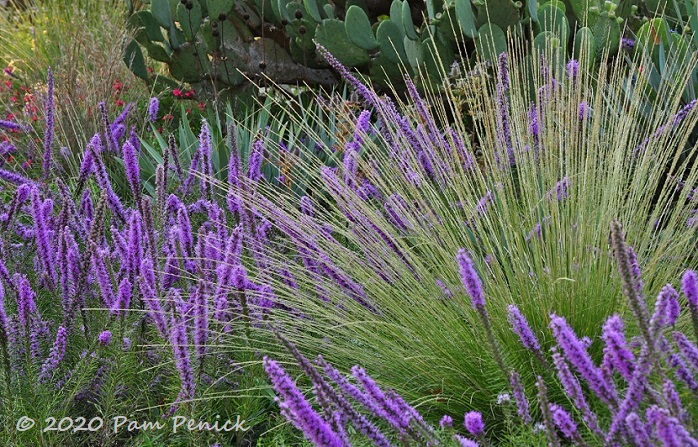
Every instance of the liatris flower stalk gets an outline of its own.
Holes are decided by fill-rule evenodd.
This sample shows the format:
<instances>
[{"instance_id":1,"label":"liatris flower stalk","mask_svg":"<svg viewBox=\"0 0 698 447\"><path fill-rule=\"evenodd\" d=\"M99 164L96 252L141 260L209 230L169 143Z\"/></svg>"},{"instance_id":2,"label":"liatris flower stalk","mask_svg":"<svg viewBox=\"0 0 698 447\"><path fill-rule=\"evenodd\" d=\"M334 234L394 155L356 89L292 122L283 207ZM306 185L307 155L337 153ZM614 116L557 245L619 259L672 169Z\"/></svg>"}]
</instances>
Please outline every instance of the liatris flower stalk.
<instances>
[{"instance_id":1,"label":"liatris flower stalk","mask_svg":"<svg viewBox=\"0 0 698 447\"><path fill-rule=\"evenodd\" d=\"M612 384L604 378L600 371L593 363L585 347L563 317L551 313L550 320L550 327L559 345L569 362L574 366L591 388L604 403L613 408L618 405L618 398L615 390Z\"/></svg>"},{"instance_id":2,"label":"liatris flower stalk","mask_svg":"<svg viewBox=\"0 0 698 447\"><path fill-rule=\"evenodd\" d=\"M499 123L501 132L500 136L502 144L507 152L509 164L514 165L516 161L512 145L511 132L510 134L509 100L507 95L509 90L509 74L507 53L504 52L499 55L498 62L499 66L497 88L497 98L500 117Z\"/></svg>"},{"instance_id":3,"label":"liatris flower stalk","mask_svg":"<svg viewBox=\"0 0 698 447\"><path fill-rule=\"evenodd\" d=\"M320 388L325 395L332 400L339 410L343 412L352 423L357 430L372 441L378 447L389 447L392 445L376 426L367 420L365 416L355 410L351 404L340 394L336 393L305 357L301 355L297 348L275 330L274 332L294 357L303 370L308 376L316 387Z\"/></svg>"},{"instance_id":4,"label":"liatris flower stalk","mask_svg":"<svg viewBox=\"0 0 698 447\"><path fill-rule=\"evenodd\" d=\"M515 403L516 401L517 411L519 416L525 424L530 424L532 420L530 413L528 400L526 399L523 386L521 382L519 374L515 371L511 371L510 378L510 386L513 392Z\"/></svg>"},{"instance_id":5,"label":"liatris flower stalk","mask_svg":"<svg viewBox=\"0 0 698 447\"><path fill-rule=\"evenodd\" d=\"M541 363L543 365L547 365L547 362L544 357L538 341L525 318L521 313L517 306L513 305L508 305L509 315L509 321L514 331L519 337L524 347L532 352Z\"/></svg>"},{"instance_id":6,"label":"liatris flower stalk","mask_svg":"<svg viewBox=\"0 0 698 447\"><path fill-rule=\"evenodd\" d=\"M248 172L248 177L254 182L258 181L262 178L262 174L261 169L264 157L264 145L262 139L256 138L252 145L252 151L250 155L249 161Z\"/></svg>"},{"instance_id":7,"label":"liatris flower stalk","mask_svg":"<svg viewBox=\"0 0 698 447\"><path fill-rule=\"evenodd\" d=\"M170 320L170 342L172 346L176 368L180 375L181 385L180 400L190 400L194 398L195 388L194 376L192 370L188 347L189 345L187 337L186 325L184 317L181 313L182 309L182 299L178 289L172 289L170 296L175 304L175 310Z\"/></svg>"},{"instance_id":8,"label":"liatris flower stalk","mask_svg":"<svg viewBox=\"0 0 698 447\"><path fill-rule=\"evenodd\" d=\"M152 97L149 102L148 109L148 120L152 123L156 122L157 120L158 113L159 107L159 101L157 97Z\"/></svg>"},{"instance_id":9,"label":"liatris flower stalk","mask_svg":"<svg viewBox=\"0 0 698 447\"><path fill-rule=\"evenodd\" d=\"M141 187L140 180L140 171L137 152L135 148L130 141L126 141L122 147L122 151L126 174L127 179L134 195L135 201L140 202Z\"/></svg>"},{"instance_id":10,"label":"liatris flower stalk","mask_svg":"<svg viewBox=\"0 0 698 447\"><path fill-rule=\"evenodd\" d=\"M538 376L536 384L538 391L538 400L542 415L543 415L543 421L545 428L545 433L548 440L548 447L560 447L560 442L557 436L550 404L547 395L547 389L541 376Z\"/></svg>"},{"instance_id":11,"label":"liatris flower stalk","mask_svg":"<svg viewBox=\"0 0 698 447\"><path fill-rule=\"evenodd\" d=\"M570 398L578 410L582 413L582 417L590 429L599 435L603 435L598 424L598 417L591 409L585 397L580 383L570 370L566 361L560 353L555 350L553 354L553 360L558 378L565 392Z\"/></svg>"},{"instance_id":12,"label":"liatris flower stalk","mask_svg":"<svg viewBox=\"0 0 698 447\"><path fill-rule=\"evenodd\" d=\"M694 333L694 335L698 340L698 277L695 272L691 270L687 270L684 274L682 280L682 291L686 298L688 303L688 307L691 315Z\"/></svg>"},{"instance_id":13,"label":"liatris flower stalk","mask_svg":"<svg viewBox=\"0 0 698 447\"><path fill-rule=\"evenodd\" d=\"M210 129L208 123L204 120L202 123L199 139L199 150L201 153L202 168L201 187L204 196L210 201L213 199L213 195L211 181L211 177L213 177L212 151Z\"/></svg>"},{"instance_id":14,"label":"liatris flower stalk","mask_svg":"<svg viewBox=\"0 0 698 447\"><path fill-rule=\"evenodd\" d=\"M609 374L614 370L618 371L627 381L631 381L635 358L631 351L627 348L624 334L622 321L618 315L612 315L603 326L602 335L605 344L604 353L603 368L607 368Z\"/></svg>"},{"instance_id":15,"label":"liatris flower stalk","mask_svg":"<svg viewBox=\"0 0 698 447\"><path fill-rule=\"evenodd\" d=\"M56 337L51 351L48 357L42 366L37 380L41 383L47 382L51 377L54 371L58 366L65 354L68 334L66 327L60 326L57 331Z\"/></svg>"},{"instance_id":16,"label":"liatris flower stalk","mask_svg":"<svg viewBox=\"0 0 698 447\"><path fill-rule=\"evenodd\" d=\"M263 360L265 370L269 377L275 390L282 398L280 404L285 415L307 438L318 446L329 447L348 447L341 438L321 416L317 414L301 393L296 387L293 381L279 364L265 356Z\"/></svg>"},{"instance_id":17,"label":"liatris flower stalk","mask_svg":"<svg viewBox=\"0 0 698 447\"><path fill-rule=\"evenodd\" d=\"M615 221L611 223L611 240L618 266L625 296L628 298L630 306L638 323L649 349L651 354L654 350L654 340L650 328L650 320L646 305L642 298L638 292L636 275L634 274L626 243L622 232L622 228L619 222Z\"/></svg>"},{"instance_id":18,"label":"liatris flower stalk","mask_svg":"<svg viewBox=\"0 0 698 447\"><path fill-rule=\"evenodd\" d=\"M49 234L49 225L43 210L48 204L52 204L51 199L41 200L38 189L34 188L31 193L32 214L34 222L34 228L38 254L42 265L49 289L54 289L57 279L54 261L54 251Z\"/></svg>"},{"instance_id":19,"label":"liatris flower stalk","mask_svg":"<svg viewBox=\"0 0 698 447\"><path fill-rule=\"evenodd\" d=\"M493 332L488 314L485 305L484 293L480 279L475 270L473 262L468 255L465 249L460 249L457 258L462 283L465 289L470 296L472 307L476 310L485 329L489 344L496 362L504 376L508 380L509 374L502 357L500 349Z\"/></svg>"},{"instance_id":20,"label":"liatris flower stalk","mask_svg":"<svg viewBox=\"0 0 698 447\"><path fill-rule=\"evenodd\" d=\"M484 435L484 423L482 419L482 413L475 411L471 411L466 413L464 417L464 425L466 429L469 433L477 438L482 439Z\"/></svg>"}]
</instances>

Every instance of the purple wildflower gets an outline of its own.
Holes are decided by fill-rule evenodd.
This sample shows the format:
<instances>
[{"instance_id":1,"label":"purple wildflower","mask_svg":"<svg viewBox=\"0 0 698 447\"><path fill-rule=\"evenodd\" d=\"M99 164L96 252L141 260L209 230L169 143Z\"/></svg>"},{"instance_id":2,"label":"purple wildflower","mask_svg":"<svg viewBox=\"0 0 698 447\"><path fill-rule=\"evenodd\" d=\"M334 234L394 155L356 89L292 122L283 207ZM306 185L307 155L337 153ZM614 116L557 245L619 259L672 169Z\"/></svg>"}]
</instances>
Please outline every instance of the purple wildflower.
<instances>
[{"instance_id":1,"label":"purple wildflower","mask_svg":"<svg viewBox=\"0 0 698 447\"><path fill-rule=\"evenodd\" d=\"M49 287L53 289L57 279L54 260L54 251L49 234L49 224L47 221L47 217L44 212L45 207L52 203L51 199L46 199L46 201L41 201L38 188L34 188L31 193L32 214L34 222L34 228L37 246L37 250L41 263L50 285Z\"/></svg>"},{"instance_id":2,"label":"purple wildflower","mask_svg":"<svg viewBox=\"0 0 698 447\"><path fill-rule=\"evenodd\" d=\"M629 51L633 49L635 45L635 41L633 39L629 38L622 38L621 41L621 49Z\"/></svg>"},{"instance_id":3,"label":"purple wildflower","mask_svg":"<svg viewBox=\"0 0 698 447\"><path fill-rule=\"evenodd\" d=\"M577 430L577 426L568 412L558 405L554 404L551 404L550 407L554 423L567 438L573 439L578 436Z\"/></svg>"},{"instance_id":4,"label":"purple wildflower","mask_svg":"<svg viewBox=\"0 0 698 447\"><path fill-rule=\"evenodd\" d=\"M453 422L453 418L452 417L448 415L444 415L441 419L439 423L440 427L443 428L452 427Z\"/></svg>"},{"instance_id":5,"label":"purple wildflower","mask_svg":"<svg viewBox=\"0 0 698 447\"><path fill-rule=\"evenodd\" d=\"M295 385L293 381L279 364L265 356L263 360L264 367L275 391L280 395L280 406L284 415L312 442L320 446L335 447L347 447L339 435L333 431L330 425L315 411Z\"/></svg>"},{"instance_id":6,"label":"purple wildflower","mask_svg":"<svg viewBox=\"0 0 698 447\"><path fill-rule=\"evenodd\" d=\"M463 285L469 295L470 295L473 308L485 308L485 300L481 282L474 267L473 262L468 255L465 249L461 248L457 256L460 274Z\"/></svg>"},{"instance_id":7,"label":"purple wildflower","mask_svg":"<svg viewBox=\"0 0 698 447\"><path fill-rule=\"evenodd\" d=\"M194 378L191 366L188 345L186 326L183 315L181 313L183 305L180 293L178 289L172 289L170 296L175 303L176 310L170 320L171 324L170 342L172 346L176 368L180 376L181 384L180 399L193 399L195 390Z\"/></svg>"},{"instance_id":8,"label":"purple wildflower","mask_svg":"<svg viewBox=\"0 0 698 447\"><path fill-rule=\"evenodd\" d=\"M471 411L466 413L464 417L464 425L468 432L474 436L478 437L484 434L484 423L482 419L482 413L475 411Z\"/></svg>"},{"instance_id":9,"label":"purple wildflower","mask_svg":"<svg viewBox=\"0 0 698 447\"><path fill-rule=\"evenodd\" d=\"M112 314L124 316L129 308L132 296L132 285L128 278L126 277L121 280L121 281L118 287L117 297L115 301L112 306L111 310Z\"/></svg>"},{"instance_id":10,"label":"purple wildflower","mask_svg":"<svg viewBox=\"0 0 698 447\"><path fill-rule=\"evenodd\" d=\"M583 101L579 103L578 108L578 118L581 122L582 121L586 120L589 116L591 110L589 106L586 102Z\"/></svg>"},{"instance_id":11,"label":"purple wildflower","mask_svg":"<svg viewBox=\"0 0 698 447\"><path fill-rule=\"evenodd\" d=\"M148 120L152 123L156 122L159 108L159 101L157 97L152 97L149 102L148 109Z\"/></svg>"},{"instance_id":12,"label":"purple wildflower","mask_svg":"<svg viewBox=\"0 0 698 447\"><path fill-rule=\"evenodd\" d=\"M612 315L603 326L602 335L605 344L604 351L604 365L614 369L620 373L627 381L631 380L633 365L635 358L631 351L627 347L623 327L623 323L618 315Z\"/></svg>"},{"instance_id":13,"label":"purple wildflower","mask_svg":"<svg viewBox=\"0 0 698 447\"><path fill-rule=\"evenodd\" d=\"M574 81L577 78L579 69L579 62L574 59L570 59L566 66L566 72L570 79Z\"/></svg>"},{"instance_id":14,"label":"purple wildflower","mask_svg":"<svg viewBox=\"0 0 698 447\"><path fill-rule=\"evenodd\" d=\"M106 346L110 344L111 342L112 334L110 331L106 330L102 332L98 335L98 340L101 345Z\"/></svg>"},{"instance_id":15,"label":"purple wildflower","mask_svg":"<svg viewBox=\"0 0 698 447\"><path fill-rule=\"evenodd\" d=\"M460 447L478 447L479 444L477 442L464 437L456 434L455 436L454 434L454 439L459 442Z\"/></svg>"},{"instance_id":16,"label":"purple wildflower","mask_svg":"<svg viewBox=\"0 0 698 447\"><path fill-rule=\"evenodd\" d=\"M263 143L261 139L256 139L253 143L253 147L249 158L248 173L248 177L253 181L258 181L262 178L262 174L261 169L263 161L264 155L264 147Z\"/></svg>"},{"instance_id":17,"label":"purple wildflower","mask_svg":"<svg viewBox=\"0 0 698 447\"><path fill-rule=\"evenodd\" d=\"M618 399L612 384L607 381L593 363L586 349L563 317L559 317L555 314L551 314L550 327L559 345L564 352L565 356L573 366L577 369L589 386L599 397L603 401L609 406L616 407Z\"/></svg>"},{"instance_id":18,"label":"purple wildflower","mask_svg":"<svg viewBox=\"0 0 698 447\"><path fill-rule=\"evenodd\" d=\"M520 311L517 306L512 304L508 306L508 320L514 332L518 335L521 342L525 348L533 352L544 366L546 363L541 350L540 345L529 325L526 319Z\"/></svg>"},{"instance_id":19,"label":"purple wildflower","mask_svg":"<svg viewBox=\"0 0 698 447\"><path fill-rule=\"evenodd\" d=\"M698 277L695 272L691 270L687 270L684 274L682 280L682 291L686 297L689 304L691 308L698 310Z\"/></svg>"},{"instance_id":20,"label":"purple wildflower","mask_svg":"<svg viewBox=\"0 0 698 447\"><path fill-rule=\"evenodd\" d=\"M521 382L520 377L516 371L511 371L510 378L510 386L512 390L517 407L518 414L525 424L530 424L532 420L529 410L529 405L525 395L523 386Z\"/></svg>"},{"instance_id":21,"label":"purple wildflower","mask_svg":"<svg viewBox=\"0 0 698 447\"><path fill-rule=\"evenodd\" d=\"M65 354L68 333L66 327L60 326L57 331L56 337L53 346L49 355L43 364L37 380L41 383L44 383L49 380L54 371L58 366Z\"/></svg>"},{"instance_id":22,"label":"purple wildflower","mask_svg":"<svg viewBox=\"0 0 698 447\"><path fill-rule=\"evenodd\" d=\"M638 413L632 412L626 416L625 422L627 427L631 443L638 447L653 447L649 435L644 425L637 414Z\"/></svg>"},{"instance_id":23,"label":"purple wildflower","mask_svg":"<svg viewBox=\"0 0 698 447\"><path fill-rule=\"evenodd\" d=\"M127 180L128 180L136 200L140 200L140 171L138 159L138 156L134 147L131 142L127 140L122 147L122 151Z\"/></svg>"}]
</instances>

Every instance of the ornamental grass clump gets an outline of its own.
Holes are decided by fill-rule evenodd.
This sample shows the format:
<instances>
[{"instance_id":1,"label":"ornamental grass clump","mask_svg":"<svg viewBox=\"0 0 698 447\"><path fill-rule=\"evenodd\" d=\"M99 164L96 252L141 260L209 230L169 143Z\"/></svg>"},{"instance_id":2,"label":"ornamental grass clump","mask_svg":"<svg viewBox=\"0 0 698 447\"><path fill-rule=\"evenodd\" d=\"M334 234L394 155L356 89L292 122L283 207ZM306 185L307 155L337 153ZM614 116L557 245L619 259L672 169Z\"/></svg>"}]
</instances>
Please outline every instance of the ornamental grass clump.
<instances>
[{"instance_id":1,"label":"ornamental grass clump","mask_svg":"<svg viewBox=\"0 0 698 447\"><path fill-rule=\"evenodd\" d=\"M550 349L553 367L547 369L556 376L547 380L539 375L534 386L525 391L514 368L510 368L511 386L517 412L513 420L510 412L506 413L508 434L498 436L497 442L512 442L523 439L522 433L542 431L548 446L574 445L583 447L594 445L641 446L698 446L698 433L695 429L698 363L698 346L675 326L681 309L671 285L667 284L660 292L651 315L639 316L646 321L636 323L653 326L652 338L647 340L640 333L626 342L622 319L616 314L609 317L603 327L603 358L598 364L590 358L587 345L568 324L564 317L550 314L549 328L555 341ZM365 445L359 436L347 437L350 424L360 433L369 436L360 428L369 423L356 420L356 406L380 422L369 426L388 431L391 445L459 445L489 445L482 413L474 409L465 413L463 427L453 427L453 417L448 414L441 417L439 430L427 423L424 417L392 390L382 390L362 367L351 367L354 384L319 356L317 363L334 385L330 385L293 344L279 336L314 386L316 409L302 395L285 371L274 361L265 357L264 364L284 415L315 445ZM614 221L611 228L611 237L616 247L626 254L630 251L618 222ZM631 271L627 256L618 256L618 269L622 274ZM518 317L511 330L518 334L527 323L523 317ZM318 425L307 423L311 418L326 425L323 437L316 436ZM550 385L561 386L564 393L558 398L550 395ZM373 445L385 445L385 438L368 437ZM523 336L520 342L529 349L532 341ZM689 305L684 307L684 314L695 314ZM631 283L638 283L640 275L626 279ZM626 289L625 297L631 301L635 297ZM695 272L688 270L684 276L693 276ZM302 398L302 408L294 402ZM536 410L532 419L530 408ZM469 277L475 284L477 277Z\"/></svg>"},{"instance_id":2,"label":"ornamental grass clump","mask_svg":"<svg viewBox=\"0 0 698 447\"><path fill-rule=\"evenodd\" d=\"M320 355L343 371L358 363L382 385L393 389L428 415L461 414L475 408L483 413L488 430L498 431L504 423L494 398L517 380L530 399L541 376L550 402L560 402L566 389L555 381L554 361L545 354L559 341L559 351L598 399L589 408L620 405L618 393L596 365L603 359L603 322L613 315L636 315L621 328L614 322L605 337L622 347L619 333L655 340L643 307L650 310L662 286L694 266L696 234L689 226L695 203L696 171L680 156L698 117L692 107L680 107L682 85L662 83L663 96L672 100L652 106L651 119L645 120L645 92L628 81L635 74L618 60L601 64L598 74L547 65L554 58L528 54L515 43L493 68L466 71L457 93L446 83L443 95L419 95L413 87L403 100L381 97L362 84L321 49L357 92L366 109L346 118L360 123L350 145L324 147L333 161L328 167L317 159L292 157L286 179L293 185L284 191L248 177L219 187L229 191L229 203L245 204L245 213L270 224L285 242L266 246L263 270L277 300L268 317L285 336L307 355ZM626 254L631 274L642 269L642 283L615 269L617 245L609 239L610 224L619 220L632 247ZM478 114L457 108L456 94L468 96L467 104L480 104ZM549 421L565 420L564 413L551 408ZM622 367L628 359L619 354L615 363ZM586 104L583 118L578 115L579 103ZM649 343L648 356L660 349ZM667 292L670 305L675 294ZM518 310L510 316L511 304Z\"/></svg>"}]
</instances>

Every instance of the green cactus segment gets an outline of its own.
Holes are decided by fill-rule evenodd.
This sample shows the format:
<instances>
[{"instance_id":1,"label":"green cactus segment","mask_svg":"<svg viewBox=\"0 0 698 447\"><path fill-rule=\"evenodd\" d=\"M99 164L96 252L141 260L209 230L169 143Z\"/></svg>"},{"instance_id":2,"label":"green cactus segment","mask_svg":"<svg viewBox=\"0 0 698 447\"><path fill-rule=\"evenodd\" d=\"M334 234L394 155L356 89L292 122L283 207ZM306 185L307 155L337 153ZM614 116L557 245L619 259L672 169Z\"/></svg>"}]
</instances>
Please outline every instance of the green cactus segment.
<instances>
[{"instance_id":1,"label":"green cactus segment","mask_svg":"<svg viewBox=\"0 0 698 447\"><path fill-rule=\"evenodd\" d=\"M478 8L477 22L481 24L492 23L503 29L505 29L520 22L520 14L519 10L512 0L488 0L484 2L484 6ZM456 1L456 8L458 7L458 3Z\"/></svg>"},{"instance_id":2,"label":"green cactus segment","mask_svg":"<svg viewBox=\"0 0 698 447\"><path fill-rule=\"evenodd\" d=\"M476 51L481 60L484 60L493 63L497 61L499 54L507 51L507 42L506 35L501 28L494 24L487 23L478 29L478 39L476 39Z\"/></svg>"},{"instance_id":3,"label":"green cactus segment","mask_svg":"<svg viewBox=\"0 0 698 447\"><path fill-rule=\"evenodd\" d=\"M539 22L538 21L538 16L537 12L538 8L538 4L537 0L527 0L526 2L530 18L535 23Z\"/></svg>"},{"instance_id":4,"label":"green cactus segment","mask_svg":"<svg viewBox=\"0 0 698 447\"><path fill-rule=\"evenodd\" d=\"M129 25L136 30L135 38L139 43L143 44L146 42L164 42L164 38L159 24L155 17L147 10L141 10L132 15L129 19Z\"/></svg>"},{"instance_id":5,"label":"green cactus segment","mask_svg":"<svg viewBox=\"0 0 698 447\"><path fill-rule=\"evenodd\" d=\"M581 66L584 71L591 71L595 62L596 53L594 36L591 30L587 27L580 28L575 35L573 47L573 57L578 60Z\"/></svg>"},{"instance_id":6,"label":"green cactus segment","mask_svg":"<svg viewBox=\"0 0 698 447\"><path fill-rule=\"evenodd\" d=\"M564 67L566 60L566 46L555 33L545 31L538 34L534 39L533 46L536 54L544 56L549 64L555 69L558 69Z\"/></svg>"},{"instance_id":7,"label":"green cactus segment","mask_svg":"<svg viewBox=\"0 0 698 447\"><path fill-rule=\"evenodd\" d=\"M335 10L334 9L333 5L327 4L326 4L322 6L325 13L328 18L332 19L336 18Z\"/></svg>"},{"instance_id":8,"label":"green cactus segment","mask_svg":"<svg viewBox=\"0 0 698 447\"><path fill-rule=\"evenodd\" d=\"M184 4L180 3L177 7L177 19L179 22L185 37L187 41L192 42L194 39L201 25L202 17L202 11L200 3L196 0L190 0L193 6L192 9L187 9Z\"/></svg>"},{"instance_id":9,"label":"green cactus segment","mask_svg":"<svg viewBox=\"0 0 698 447\"><path fill-rule=\"evenodd\" d=\"M127 46L124 53L124 61L129 69L138 77L147 81L148 79L148 72L142 52L138 44L135 40L132 40Z\"/></svg>"},{"instance_id":10,"label":"green cactus segment","mask_svg":"<svg viewBox=\"0 0 698 447\"><path fill-rule=\"evenodd\" d=\"M448 72L455 59L455 55L452 47L443 43L438 39L434 40L433 38L429 37L422 42L422 52L421 59L424 63L425 70L421 72L429 77L422 82L433 84L437 87L440 87L444 74Z\"/></svg>"},{"instance_id":11,"label":"green cactus segment","mask_svg":"<svg viewBox=\"0 0 698 447\"><path fill-rule=\"evenodd\" d=\"M668 24L664 18L656 18L650 20L642 25L638 31L636 43L638 49L641 49L651 55L652 59L656 65L665 65L660 63L660 53L669 49L673 40L670 33Z\"/></svg>"},{"instance_id":12,"label":"green cactus segment","mask_svg":"<svg viewBox=\"0 0 698 447\"><path fill-rule=\"evenodd\" d=\"M621 34L620 26L616 20L608 17L608 15L600 15L591 27L595 40L595 46L597 54L597 59L601 59L604 51L608 50L609 55L613 56L618 52L620 44Z\"/></svg>"},{"instance_id":13,"label":"green cactus segment","mask_svg":"<svg viewBox=\"0 0 698 447\"><path fill-rule=\"evenodd\" d=\"M322 18L316 0L303 0L303 4L307 12L312 19L318 23L322 21Z\"/></svg>"},{"instance_id":14,"label":"green cactus segment","mask_svg":"<svg viewBox=\"0 0 698 447\"><path fill-rule=\"evenodd\" d=\"M220 14L228 14L232 9L234 5L234 0L206 0L206 4L208 11L209 17L213 20L217 20Z\"/></svg>"},{"instance_id":15,"label":"green cactus segment","mask_svg":"<svg viewBox=\"0 0 698 447\"><path fill-rule=\"evenodd\" d=\"M567 42L570 36L570 28L564 11L550 3L542 4L538 9L538 16L539 20L538 25L541 32L550 32L559 38L561 42Z\"/></svg>"},{"instance_id":16,"label":"green cactus segment","mask_svg":"<svg viewBox=\"0 0 698 447\"><path fill-rule=\"evenodd\" d=\"M404 37L400 30L400 28L396 23L391 20L384 20L378 27L376 34L376 38L380 46L381 54L385 56L388 60L396 64L407 61L407 56L405 52L403 41Z\"/></svg>"},{"instance_id":17,"label":"green cactus segment","mask_svg":"<svg viewBox=\"0 0 698 447\"><path fill-rule=\"evenodd\" d=\"M154 17L157 21L159 25L166 29L170 27L172 23L172 12L171 6L169 0L151 0L151 4L150 11Z\"/></svg>"},{"instance_id":18,"label":"green cactus segment","mask_svg":"<svg viewBox=\"0 0 698 447\"><path fill-rule=\"evenodd\" d=\"M405 74L401 69L400 65L396 64L383 55L381 54L380 56L373 60L369 69L369 74L372 82L385 89L405 86L403 81Z\"/></svg>"},{"instance_id":19,"label":"green cactus segment","mask_svg":"<svg viewBox=\"0 0 698 447\"><path fill-rule=\"evenodd\" d=\"M398 25L402 34L405 34L402 15L403 7L403 0L394 0L391 4L390 11L390 19Z\"/></svg>"},{"instance_id":20,"label":"green cactus segment","mask_svg":"<svg viewBox=\"0 0 698 447\"><path fill-rule=\"evenodd\" d=\"M469 38L477 38L477 30L475 26L475 17L470 0L455 0L455 12L462 32Z\"/></svg>"},{"instance_id":21,"label":"green cactus segment","mask_svg":"<svg viewBox=\"0 0 698 447\"><path fill-rule=\"evenodd\" d=\"M162 46L156 43L150 42L142 45L146 48L149 57L157 61L167 63L171 60L166 49Z\"/></svg>"},{"instance_id":22,"label":"green cactus segment","mask_svg":"<svg viewBox=\"0 0 698 447\"><path fill-rule=\"evenodd\" d=\"M316 31L315 36L316 41L325 48L332 54L343 64L347 66L353 67L366 65L369 61L369 57L367 51L353 44L348 36L343 22L337 19L326 19L321 22Z\"/></svg>"},{"instance_id":23,"label":"green cactus segment","mask_svg":"<svg viewBox=\"0 0 698 447\"><path fill-rule=\"evenodd\" d=\"M409 3L406 0L402 5L402 20L406 36L410 39L417 40L418 36L412 19L412 15Z\"/></svg>"},{"instance_id":24,"label":"green cactus segment","mask_svg":"<svg viewBox=\"0 0 698 447\"><path fill-rule=\"evenodd\" d=\"M344 24L348 36L352 43L365 50L374 50L380 47L374 36L369 19L363 9L353 4L346 12Z\"/></svg>"},{"instance_id":25,"label":"green cactus segment","mask_svg":"<svg viewBox=\"0 0 698 447\"><path fill-rule=\"evenodd\" d=\"M417 71L419 66L422 62L421 46L422 46L421 42L417 40L413 40L406 36L403 40L407 60L415 72Z\"/></svg>"}]
</instances>

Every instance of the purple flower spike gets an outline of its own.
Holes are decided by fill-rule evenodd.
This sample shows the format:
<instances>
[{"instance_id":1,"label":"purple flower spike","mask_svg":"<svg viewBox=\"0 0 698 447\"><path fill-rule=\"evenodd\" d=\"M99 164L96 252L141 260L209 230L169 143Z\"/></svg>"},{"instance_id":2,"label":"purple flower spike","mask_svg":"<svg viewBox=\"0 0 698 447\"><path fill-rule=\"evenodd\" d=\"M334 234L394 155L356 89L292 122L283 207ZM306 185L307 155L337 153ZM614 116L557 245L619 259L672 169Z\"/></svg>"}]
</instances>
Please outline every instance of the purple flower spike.
<instances>
[{"instance_id":1,"label":"purple flower spike","mask_svg":"<svg viewBox=\"0 0 698 447\"><path fill-rule=\"evenodd\" d=\"M293 380L278 363L265 356L263 360L264 367L275 391L281 396L280 405L282 412L310 441L319 446L336 447L346 447L340 436L331 428L330 424L326 421L315 411L295 385Z\"/></svg>"},{"instance_id":2,"label":"purple flower spike","mask_svg":"<svg viewBox=\"0 0 698 447\"><path fill-rule=\"evenodd\" d=\"M512 304L508 306L509 313L508 318L513 330L519 337L524 347L529 350L535 353L538 358L545 364L539 343L525 318L521 313L517 306Z\"/></svg>"},{"instance_id":3,"label":"purple flower spike","mask_svg":"<svg viewBox=\"0 0 698 447\"><path fill-rule=\"evenodd\" d=\"M464 425L467 430L474 436L478 437L484 434L484 424L481 413L476 411L472 411L465 414L464 419Z\"/></svg>"},{"instance_id":4,"label":"purple flower spike","mask_svg":"<svg viewBox=\"0 0 698 447\"><path fill-rule=\"evenodd\" d=\"M452 427L453 422L453 418L452 417L448 415L444 415L441 419L439 423L440 427L443 428Z\"/></svg>"},{"instance_id":5,"label":"purple flower spike","mask_svg":"<svg viewBox=\"0 0 698 447\"><path fill-rule=\"evenodd\" d=\"M550 407L554 423L566 437L572 439L578 436L576 423L572 419L571 415L565 410L561 407L555 404L551 404Z\"/></svg>"},{"instance_id":6,"label":"purple flower spike","mask_svg":"<svg viewBox=\"0 0 698 447\"><path fill-rule=\"evenodd\" d=\"M563 317L559 317L551 313L550 327L559 345L562 349L566 358L577 369L589 386L599 397L603 402L612 407L617 406L618 398L615 390L612 385L603 376L600 371L594 364L585 347Z\"/></svg>"},{"instance_id":7,"label":"purple flower spike","mask_svg":"<svg viewBox=\"0 0 698 447\"><path fill-rule=\"evenodd\" d=\"M41 371L38 377L39 383L45 383L50 379L53 372L58 366L65 354L68 333L66 327L60 326L57 331L56 337L51 351L48 357L41 367Z\"/></svg>"},{"instance_id":8,"label":"purple flower spike","mask_svg":"<svg viewBox=\"0 0 698 447\"><path fill-rule=\"evenodd\" d=\"M124 277L119 285L117 297L112 308L112 314L116 315L120 315L124 316L129 309L132 295L132 285L128 278Z\"/></svg>"},{"instance_id":9,"label":"purple flower spike","mask_svg":"<svg viewBox=\"0 0 698 447\"><path fill-rule=\"evenodd\" d=\"M682 291L686 297L688 302L691 307L698 310L698 277L695 272L691 270L687 270L684 274L682 280Z\"/></svg>"},{"instance_id":10,"label":"purple flower spike","mask_svg":"<svg viewBox=\"0 0 698 447\"><path fill-rule=\"evenodd\" d=\"M127 140L122 147L122 151L126 175L128 181L133 193L137 200L140 200L140 171L137 152L135 148L130 141Z\"/></svg>"},{"instance_id":11,"label":"purple flower spike","mask_svg":"<svg viewBox=\"0 0 698 447\"><path fill-rule=\"evenodd\" d=\"M516 371L512 371L510 375L510 384L517 407L518 414L522 419L525 424L530 424L532 420L529 410L529 403L525 396L524 389L519 375Z\"/></svg>"},{"instance_id":12,"label":"purple flower spike","mask_svg":"<svg viewBox=\"0 0 698 447\"><path fill-rule=\"evenodd\" d=\"M485 308L485 300L481 282L474 267L473 262L468 255L466 249L460 249L457 258L462 282L464 287L471 298L472 306L477 309L477 308Z\"/></svg>"},{"instance_id":13,"label":"purple flower spike","mask_svg":"<svg viewBox=\"0 0 698 447\"><path fill-rule=\"evenodd\" d=\"M614 369L620 373L629 382L631 379L635 357L631 351L627 349L627 346L624 333L623 323L618 315L612 315L603 326L602 335L605 344L604 351L604 365Z\"/></svg>"},{"instance_id":14,"label":"purple flower spike","mask_svg":"<svg viewBox=\"0 0 698 447\"><path fill-rule=\"evenodd\" d=\"M454 439L458 441L460 447L478 447L479 445L477 442L466 438L459 435L454 435Z\"/></svg>"},{"instance_id":15,"label":"purple flower spike","mask_svg":"<svg viewBox=\"0 0 698 447\"><path fill-rule=\"evenodd\" d=\"M112 334L110 331L106 330L102 332L98 335L98 340L101 345L106 346L110 344L111 342Z\"/></svg>"},{"instance_id":16,"label":"purple flower spike","mask_svg":"<svg viewBox=\"0 0 698 447\"><path fill-rule=\"evenodd\" d=\"M261 139L256 139L253 144L252 151L249 158L248 177L253 181L258 181L262 178L262 174L261 169L264 157L264 147L263 143Z\"/></svg>"},{"instance_id":17,"label":"purple flower spike","mask_svg":"<svg viewBox=\"0 0 698 447\"><path fill-rule=\"evenodd\" d=\"M152 123L156 122L159 109L159 101L157 97L152 97L149 102L148 111L148 120Z\"/></svg>"}]
</instances>

